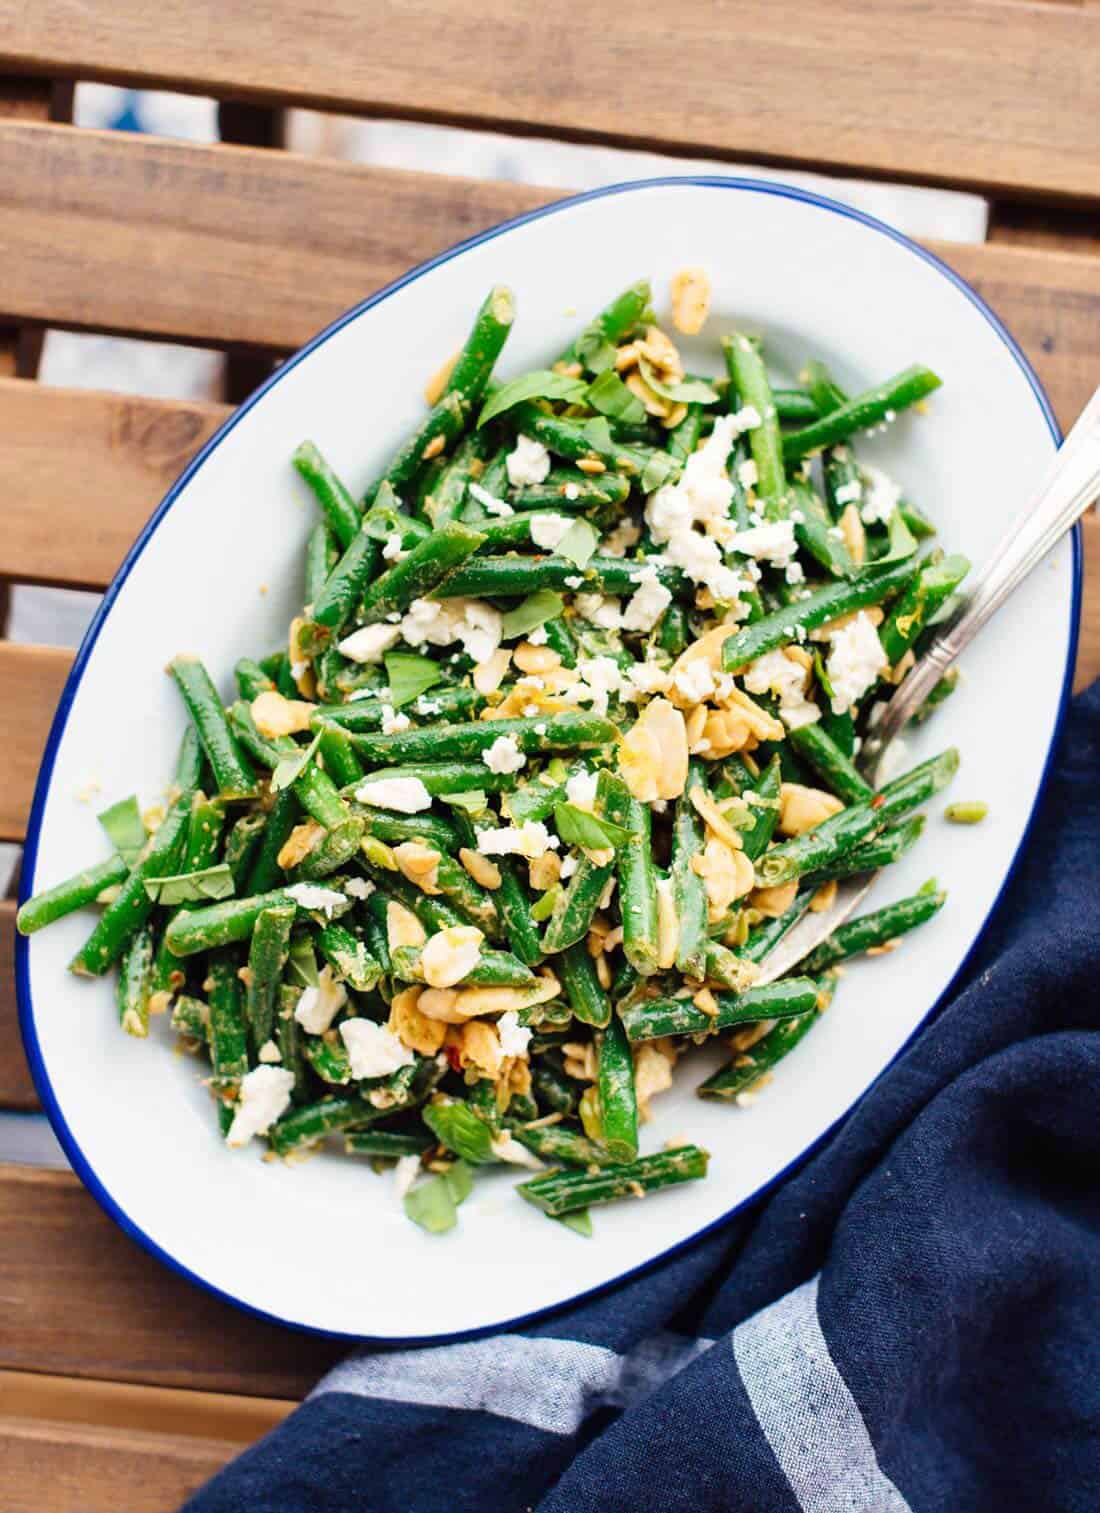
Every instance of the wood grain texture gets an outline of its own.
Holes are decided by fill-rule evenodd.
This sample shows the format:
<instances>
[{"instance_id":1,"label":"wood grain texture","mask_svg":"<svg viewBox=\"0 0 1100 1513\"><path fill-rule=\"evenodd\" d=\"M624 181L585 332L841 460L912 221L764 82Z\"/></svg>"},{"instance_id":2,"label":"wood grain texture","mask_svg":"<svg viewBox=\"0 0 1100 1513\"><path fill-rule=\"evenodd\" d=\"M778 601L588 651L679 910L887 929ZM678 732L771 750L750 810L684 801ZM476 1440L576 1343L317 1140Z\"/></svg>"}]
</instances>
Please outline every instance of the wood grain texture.
<instances>
[{"instance_id":1,"label":"wood grain texture","mask_svg":"<svg viewBox=\"0 0 1100 1513\"><path fill-rule=\"evenodd\" d=\"M120 1231L70 1173L0 1166L0 1295L5 1299L5 1325L0 1334L0 1368L299 1400L333 1362L347 1352L346 1343L316 1339L255 1320L188 1283L154 1261Z\"/></svg>"},{"instance_id":2,"label":"wood grain texture","mask_svg":"<svg viewBox=\"0 0 1100 1513\"><path fill-rule=\"evenodd\" d=\"M227 406L197 402L172 402L78 390L56 389L18 380L0 379L0 521L0 575L19 581L101 588L110 580L136 536L169 485L231 411ZM78 483L74 487L74 458L79 458Z\"/></svg>"},{"instance_id":3,"label":"wood grain texture","mask_svg":"<svg viewBox=\"0 0 1100 1513\"><path fill-rule=\"evenodd\" d=\"M0 10L0 59L19 69L165 85L226 98L294 103L720 156L812 164L885 176L1095 198L1100 193L1099 76L1094 65L1100 38L1100 15L1094 7L983 0L879 0L872 13L860 0L802 0L798 6L755 0L719 7L707 0L684 0L674 8L634 7L627 26L610 24L604 8L567 0L542 16L523 0L481 0L474 43L468 11L449 0L320 0L308 9L261 0L241 0L229 9L213 0L113 0L109 7L68 0L35 5L6 0Z\"/></svg>"},{"instance_id":4,"label":"wood grain texture","mask_svg":"<svg viewBox=\"0 0 1100 1513\"><path fill-rule=\"evenodd\" d=\"M219 1439L198 1439L126 1429L102 1429L0 1416L0 1504L7 1513L166 1513L176 1508L239 1451L241 1446Z\"/></svg>"},{"instance_id":5,"label":"wood grain texture","mask_svg":"<svg viewBox=\"0 0 1100 1513\"><path fill-rule=\"evenodd\" d=\"M0 786L0 840L17 840L23 837L46 737L65 677L73 660L70 652L60 649L0 642L0 709L4 709L5 733Z\"/></svg>"},{"instance_id":6,"label":"wood grain texture","mask_svg":"<svg viewBox=\"0 0 1100 1513\"><path fill-rule=\"evenodd\" d=\"M0 903L0 1108L29 1111L39 1108L37 1095L22 1049L14 982L15 903L6 900Z\"/></svg>"}]
</instances>

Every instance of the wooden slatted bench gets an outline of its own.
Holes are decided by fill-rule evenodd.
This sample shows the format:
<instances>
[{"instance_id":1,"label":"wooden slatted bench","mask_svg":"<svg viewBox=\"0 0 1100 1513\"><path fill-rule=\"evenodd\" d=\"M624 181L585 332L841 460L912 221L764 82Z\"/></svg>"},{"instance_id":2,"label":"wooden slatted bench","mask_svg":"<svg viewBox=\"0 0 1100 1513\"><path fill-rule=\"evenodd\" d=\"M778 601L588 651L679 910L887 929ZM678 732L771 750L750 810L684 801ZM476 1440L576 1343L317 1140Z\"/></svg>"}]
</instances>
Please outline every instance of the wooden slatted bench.
<instances>
[{"instance_id":1,"label":"wooden slatted bench","mask_svg":"<svg viewBox=\"0 0 1100 1513\"><path fill-rule=\"evenodd\" d=\"M1091 231L1100 190L1099 84L1092 63L1100 47L1100 5L1091 0L969 0L950 8L886 0L873 13L849 0L804 0L797 6L745 0L725 11L701 0L636 7L621 35L592 7L564 0L544 36L523 0L484 0L472 48L469 13L451 0L422 0L417 6L325 0L308 14L279 0L76 3L0 3L0 220L4 267L0 306L0 580L102 589L167 485L230 410L226 406L47 388L33 381L38 335L47 326L172 340L220 348L247 374L291 350L361 296L464 235L556 197L553 191L305 158L278 150L280 109L292 104L975 188L993 198L992 238L984 246L938 245L935 250L977 286L1023 342L1064 422L1072 418L1100 376L1100 242ZM198 1291L153 1262L112 1225L69 1173L0 1165L0 1297L0 1507L37 1513L166 1510L288 1411L343 1348L260 1323ZM0 642L0 705L6 720L0 772L0 840L23 838L41 749L72 655L62 650ZM206 93L226 102L222 134L262 145L201 147L66 126L64 81L98 79ZM11 969L14 905L0 903L0 1108L34 1111L37 1101L19 1047ZM1077 684L1100 673L1100 522L1086 522L1086 598Z\"/></svg>"}]
</instances>

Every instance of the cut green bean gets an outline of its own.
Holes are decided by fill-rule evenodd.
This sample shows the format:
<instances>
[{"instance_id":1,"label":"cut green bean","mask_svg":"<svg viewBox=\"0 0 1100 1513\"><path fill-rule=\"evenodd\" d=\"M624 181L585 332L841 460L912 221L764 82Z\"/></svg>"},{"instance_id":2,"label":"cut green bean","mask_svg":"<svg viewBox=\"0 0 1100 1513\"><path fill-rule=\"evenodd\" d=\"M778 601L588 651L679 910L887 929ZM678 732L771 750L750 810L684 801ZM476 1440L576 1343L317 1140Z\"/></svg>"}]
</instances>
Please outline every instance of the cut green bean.
<instances>
[{"instance_id":1,"label":"cut green bean","mask_svg":"<svg viewBox=\"0 0 1100 1513\"><path fill-rule=\"evenodd\" d=\"M891 666L898 664L932 617L955 592L969 571L970 561L962 555L953 555L922 567L914 580L899 598L879 631L879 638Z\"/></svg>"},{"instance_id":2,"label":"cut green bean","mask_svg":"<svg viewBox=\"0 0 1100 1513\"><path fill-rule=\"evenodd\" d=\"M297 1108L282 1116L269 1130L268 1139L272 1150L281 1157L316 1144L332 1134L368 1126L384 1116L362 1097L348 1094L328 1096L314 1103Z\"/></svg>"},{"instance_id":3,"label":"cut green bean","mask_svg":"<svg viewBox=\"0 0 1100 1513\"><path fill-rule=\"evenodd\" d=\"M586 855L582 855L566 887L557 897L543 937L543 950L548 953L561 952L586 936L605 889L615 874L615 860L599 865Z\"/></svg>"},{"instance_id":4,"label":"cut green bean","mask_svg":"<svg viewBox=\"0 0 1100 1513\"><path fill-rule=\"evenodd\" d=\"M363 596L358 616L361 626L382 622L391 614L403 613L415 599L427 596L455 573L455 569L482 545L483 537L479 532L457 521L449 521L416 546L401 560L371 583Z\"/></svg>"},{"instance_id":5,"label":"cut green bean","mask_svg":"<svg viewBox=\"0 0 1100 1513\"><path fill-rule=\"evenodd\" d=\"M324 926L317 936L317 946L339 980L346 982L358 992L368 993L376 987L382 974L381 967L371 954L365 942L339 923L331 923Z\"/></svg>"},{"instance_id":6,"label":"cut green bean","mask_svg":"<svg viewBox=\"0 0 1100 1513\"><path fill-rule=\"evenodd\" d=\"M752 987L739 994L715 993L716 1013L709 1014L697 1008L690 997L644 1000L620 1007L619 1013L631 1043L674 1035L691 1035L712 1033L737 1024L804 1013L815 1005L817 994L816 986L809 977L801 976Z\"/></svg>"},{"instance_id":7,"label":"cut green bean","mask_svg":"<svg viewBox=\"0 0 1100 1513\"><path fill-rule=\"evenodd\" d=\"M583 1168L614 1165L615 1161L609 1150L574 1130L559 1124L532 1127L521 1125L512 1126L511 1132L518 1141L534 1154L549 1163Z\"/></svg>"},{"instance_id":8,"label":"cut green bean","mask_svg":"<svg viewBox=\"0 0 1100 1513\"><path fill-rule=\"evenodd\" d=\"M705 839L703 821L692 803L691 794L695 789L708 796L702 763L692 758L683 794L677 799L673 824L670 878L677 923L676 967L684 976L699 980L704 977L707 922L707 895L703 877L696 871L693 863L702 853Z\"/></svg>"},{"instance_id":9,"label":"cut green bean","mask_svg":"<svg viewBox=\"0 0 1100 1513\"><path fill-rule=\"evenodd\" d=\"M294 466L310 488L321 509L325 520L342 548L346 549L360 530L360 510L354 498L312 441L304 441L297 447L292 459ZM307 602L311 602L311 596L307 593Z\"/></svg>"},{"instance_id":10,"label":"cut green bean","mask_svg":"<svg viewBox=\"0 0 1100 1513\"><path fill-rule=\"evenodd\" d=\"M220 796L227 801L253 797L257 790L256 777L231 731L220 699L206 669L197 657L179 655L169 663L168 669L181 693L217 782Z\"/></svg>"},{"instance_id":11,"label":"cut green bean","mask_svg":"<svg viewBox=\"0 0 1100 1513\"><path fill-rule=\"evenodd\" d=\"M617 734L615 726L607 720L591 714L568 712L540 718L500 719L404 730L393 734L354 733L352 740L361 757L371 763L437 763L483 757L496 742L514 743L520 753L530 756L562 751L567 752L596 749L614 744ZM492 768L485 765L486 781L492 776Z\"/></svg>"},{"instance_id":12,"label":"cut green bean","mask_svg":"<svg viewBox=\"0 0 1100 1513\"><path fill-rule=\"evenodd\" d=\"M597 976L594 961L587 948L587 943L582 940L567 947L555 960L554 967L560 979L574 1017L582 1023L602 1028L610 1023L612 1016L611 1003Z\"/></svg>"},{"instance_id":13,"label":"cut green bean","mask_svg":"<svg viewBox=\"0 0 1100 1513\"><path fill-rule=\"evenodd\" d=\"M622 595L632 593L637 587L639 564L627 559L594 555L582 569L566 557L557 555L535 556L504 555L475 557L450 575L434 591L434 597L440 599L455 597L492 598L525 595L541 589ZM658 565L657 579L674 594L684 593L686 581L677 569Z\"/></svg>"},{"instance_id":14,"label":"cut green bean","mask_svg":"<svg viewBox=\"0 0 1100 1513\"><path fill-rule=\"evenodd\" d=\"M971 825L979 823L988 816L988 805L981 801L960 801L948 805L944 811L944 816L948 821L956 824Z\"/></svg>"},{"instance_id":15,"label":"cut green bean","mask_svg":"<svg viewBox=\"0 0 1100 1513\"><path fill-rule=\"evenodd\" d=\"M126 1033L141 1038L148 1035L150 1004L150 986L154 947L151 927L147 923L137 930L126 947L121 959L117 998L120 1024Z\"/></svg>"},{"instance_id":16,"label":"cut green bean","mask_svg":"<svg viewBox=\"0 0 1100 1513\"><path fill-rule=\"evenodd\" d=\"M619 1017L613 1017L600 1038L597 1058L600 1113L604 1145L615 1162L630 1162L638 1157L638 1112L631 1045Z\"/></svg>"},{"instance_id":17,"label":"cut green bean","mask_svg":"<svg viewBox=\"0 0 1100 1513\"><path fill-rule=\"evenodd\" d=\"M788 464L844 440L856 433L892 421L897 412L920 401L940 386L942 380L928 368L917 365L906 369L885 382L847 401L807 427L787 434L783 440L783 455Z\"/></svg>"},{"instance_id":18,"label":"cut green bean","mask_svg":"<svg viewBox=\"0 0 1100 1513\"><path fill-rule=\"evenodd\" d=\"M20 933L28 935L84 906L95 902L104 891L124 881L130 870L123 858L116 853L105 860L28 899L20 906L16 918L17 927Z\"/></svg>"},{"instance_id":19,"label":"cut green bean","mask_svg":"<svg viewBox=\"0 0 1100 1513\"><path fill-rule=\"evenodd\" d=\"M687 1145L642 1158L629 1164L594 1173L585 1172L551 1173L519 1185L516 1192L546 1213L556 1218L593 1205L606 1203L627 1197L642 1197L659 1189L706 1177L709 1154L695 1146Z\"/></svg>"},{"instance_id":20,"label":"cut green bean","mask_svg":"<svg viewBox=\"0 0 1100 1513\"><path fill-rule=\"evenodd\" d=\"M871 797L873 790L820 723L811 723L791 730L788 734L788 741L795 751L825 782L829 789L846 803L854 803Z\"/></svg>"},{"instance_id":21,"label":"cut green bean","mask_svg":"<svg viewBox=\"0 0 1100 1513\"><path fill-rule=\"evenodd\" d=\"M869 950L888 947L902 935L932 919L941 909L946 899L945 891L921 892L841 925L831 936L804 959L800 966L808 973L818 973L846 959Z\"/></svg>"},{"instance_id":22,"label":"cut green bean","mask_svg":"<svg viewBox=\"0 0 1100 1513\"><path fill-rule=\"evenodd\" d=\"M534 975L527 966L510 952L487 950L482 952L478 961L460 981L463 985L478 986L523 986L534 982ZM422 960L422 948L417 946L395 947L391 952L392 973L405 982L426 982Z\"/></svg>"},{"instance_id":23,"label":"cut green bean","mask_svg":"<svg viewBox=\"0 0 1100 1513\"><path fill-rule=\"evenodd\" d=\"M756 491L763 504L766 518L779 519L783 511L782 502L786 487L784 464L784 448L770 382L759 350L745 335L736 334L723 339L723 349L732 387L736 388L739 405L756 410L758 420L748 431L749 443L757 474Z\"/></svg>"},{"instance_id":24,"label":"cut green bean","mask_svg":"<svg viewBox=\"0 0 1100 1513\"><path fill-rule=\"evenodd\" d=\"M250 702L262 693L277 690L273 680L259 663L249 658L242 658L235 664L234 673L240 695L243 700Z\"/></svg>"},{"instance_id":25,"label":"cut green bean","mask_svg":"<svg viewBox=\"0 0 1100 1513\"><path fill-rule=\"evenodd\" d=\"M371 1129L348 1133L343 1147L348 1154L361 1155L384 1160L396 1160L409 1155L424 1155L435 1143L433 1136Z\"/></svg>"},{"instance_id":26,"label":"cut green bean","mask_svg":"<svg viewBox=\"0 0 1100 1513\"><path fill-rule=\"evenodd\" d=\"M318 885L314 891L327 896L323 905L299 904L290 890L279 889L257 896L230 899L182 913L170 922L166 934L169 947L177 956L186 956L249 939L260 914L265 910L294 902L304 915L312 911L327 917L347 912L353 902L336 890Z\"/></svg>"},{"instance_id":27,"label":"cut green bean","mask_svg":"<svg viewBox=\"0 0 1100 1513\"><path fill-rule=\"evenodd\" d=\"M808 1013L780 1020L775 1027L745 1051L737 1053L727 1065L713 1074L696 1088L698 1096L736 1103L767 1073L801 1041L819 1019L817 1009Z\"/></svg>"},{"instance_id":28,"label":"cut green bean","mask_svg":"<svg viewBox=\"0 0 1100 1513\"><path fill-rule=\"evenodd\" d=\"M842 879L864 872L873 872L896 861L909 850L922 833L925 823L924 815L915 815L897 825L883 831L871 840L854 848L831 864L814 872L808 881L816 885L834 879Z\"/></svg>"},{"instance_id":29,"label":"cut green bean","mask_svg":"<svg viewBox=\"0 0 1100 1513\"><path fill-rule=\"evenodd\" d=\"M235 1095L248 1069L247 1039L243 1003L243 986L239 974L241 959L235 950L220 950L211 954L208 964L208 975L204 985L209 1007L209 1038L214 1087L222 1096Z\"/></svg>"},{"instance_id":30,"label":"cut green bean","mask_svg":"<svg viewBox=\"0 0 1100 1513\"><path fill-rule=\"evenodd\" d=\"M307 655L316 656L338 638L351 619L369 582L374 575L380 554L377 541L362 529L353 539L330 574L312 607L311 617L298 628L298 644Z\"/></svg>"},{"instance_id":31,"label":"cut green bean","mask_svg":"<svg viewBox=\"0 0 1100 1513\"><path fill-rule=\"evenodd\" d=\"M628 961L641 976L652 975L658 967L656 871L652 855L651 816L649 807L633 798L623 781L617 777L604 784L606 818L632 832L638 839L619 849L616 860L620 912L623 932L623 950Z\"/></svg>"},{"instance_id":32,"label":"cut green bean","mask_svg":"<svg viewBox=\"0 0 1100 1513\"><path fill-rule=\"evenodd\" d=\"M279 1000L282 976L289 952L291 930L297 914L296 905L289 904L261 911L257 918L251 941L246 979L245 1016L250 1030L253 1049L256 1053L271 1039Z\"/></svg>"}]
</instances>

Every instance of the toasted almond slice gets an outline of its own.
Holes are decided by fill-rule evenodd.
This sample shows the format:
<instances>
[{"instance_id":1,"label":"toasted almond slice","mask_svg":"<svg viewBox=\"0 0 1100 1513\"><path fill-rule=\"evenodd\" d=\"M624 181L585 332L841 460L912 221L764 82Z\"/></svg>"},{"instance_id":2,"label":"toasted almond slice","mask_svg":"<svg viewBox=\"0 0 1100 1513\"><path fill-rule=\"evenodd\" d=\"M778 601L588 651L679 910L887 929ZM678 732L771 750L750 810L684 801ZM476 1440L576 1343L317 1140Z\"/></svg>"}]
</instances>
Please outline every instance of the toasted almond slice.
<instances>
[{"instance_id":1,"label":"toasted almond slice","mask_svg":"<svg viewBox=\"0 0 1100 1513\"><path fill-rule=\"evenodd\" d=\"M507 647L499 647L485 661L478 664L473 670L472 679L476 691L484 695L496 692L504 678L509 666L511 654Z\"/></svg>"},{"instance_id":2,"label":"toasted almond slice","mask_svg":"<svg viewBox=\"0 0 1100 1513\"><path fill-rule=\"evenodd\" d=\"M441 891L437 884L437 870L441 858L439 852L422 842L407 841L393 848L393 854L400 870L407 879L428 895L438 895Z\"/></svg>"},{"instance_id":3,"label":"toasted almond slice","mask_svg":"<svg viewBox=\"0 0 1100 1513\"><path fill-rule=\"evenodd\" d=\"M798 878L789 882L769 888L757 888L751 893L749 901L753 908L766 918L778 918L791 906L798 889Z\"/></svg>"},{"instance_id":4,"label":"toasted almond slice","mask_svg":"<svg viewBox=\"0 0 1100 1513\"><path fill-rule=\"evenodd\" d=\"M560 655L549 646L539 646L525 640L517 645L512 654L516 667L526 675L540 675L554 671L562 666Z\"/></svg>"},{"instance_id":5,"label":"toasted almond slice","mask_svg":"<svg viewBox=\"0 0 1100 1513\"><path fill-rule=\"evenodd\" d=\"M742 846L742 839L739 833L729 822L713 798L705 792L701 785L695 784L688 791L689 800L708 828L729 847L734 850L740 850Z\"/></svg>"},{"instance_id":6,"label":"toasted almond slice","mask_svg":"<svg viewBox=\"0 0 1100 1513\"><path fill-rule=\"evenodd\" d=\"M293 828L278 854L276 859L279 867L288 870L298 865L320 842L326 833L324 827L314 820L309 819Z\"/></svg>"},{"instance_id":7,"label":"toasted almond slice","mask_svg":"<svg viewBox=\"0 0 1100 1513\"><path fill-rule=\"evenodd\" d=\"M727 695L728 702L741 711L748 723L750 731L759 740L780 741L785 738L786 732L784 725L751 699L748 694L737 688L733 688Z\"/></svg>"},{"instance_id":8,"label":"toasted almond slice","mask_svg":"<svg viewBox=\"0 0 1100 1513\"><path fill-rule=\"evenodd\" d=\"M780 805L779 828L784 835L791 836L800 835L814 828L830 816L839 812L844 808L843 802L834 795L818 789L795 783L782 783L780 790Z\"/></svg>"},{"instance_id":9,"label":"toasted almond slice","mask_svg":"<svg viewBox=\"0 0 1100 1513\"><path fill-rule=\"evenodd\" d=\"M427 984L433 988L450 988L464 980L478 963L484 936L482 931L474 926L457 925L446 928L429 937L421 952L421 964Z\"/></svg>"},{"instance_id":10,"label":"toasted almond slice","mask_svg":"<svg viewBox=\"0 0 1100 1513\"><path fill-rule=\"evenodd\" d=\"M401 946L422 947L427 938L426 931L415 914L398 902L392 900L387 903L386 915L387 942L391 951Z\"/></svg>"},{"instance_id":11,"label":"toasted almond slice","mask_svg":"<svg viewBox=\"0 0 1100 1513\"><path fill-rule=\"evenodd\" d=\"M682 793L687 776L689 757L688 744L683 714L664 697L656 697L650 701L623 741L619 751L619 765L631 794L641 802L676 798Z\"/></svg>"},{"instance_id":12,"label":"toasted almond slice","mask_svg":"<svg viewBox=\"0 0 1100 1513\"><path fill-rule=\"evenodd\" d=\"M395 995L391 1003L388 1027L408 1048L426 1056L434 1056L442 1047L446 1033L446 1024L430 1019L419 1010L418 1003L423 989L415 985L406 988Z\"/></svg>"},{"instance_id":13,"label":"toasted almond slice","mask_svg":"<svg viewBox=\"0 0 1100 1513\"><path fill-rule=\"evenodd\" d=\"M471 878L481 886L491 891L495 891L502 886L502 876L499 868L489 857L464 846L458 853L460 862Z\"/></svg>"},{"instance_id":14,"label":"toasted almond slice","mask_svg":"<svg viewBox=\"0 0 1100 1513\"><path fill-rule=\"evenodd\" d=\"M659 877L656 883L658 927L658 969L667 971L674 965L679 936L679 920L673 890L672 879Z\"/></svg>"},{"instance_id":15,"label":"toasted almond slice","mask_svg":"<svg viewBox=\"0 0 1100 1513\"><path fill-rule=\"evenodd\" d=\"M673 276L671 283L671 298L673 322L677 329L686 335L696 335L701 331L709 313L711 296L711 281L705 270L699 267L691 267L682 270Z\"/></svg>"},{"instance_id":16,"label":"toasted almond slice","mask_svg":"<svg viewBox=\"0 0 1100 1513\"><path fill-rule=\"evenodd\" d=\"M820 913L829 910L835 901L838 889L838 883L836 879L832 879L819 887L815 892L810 903L810 911Z\"/></svg>"},{"instance_id":17,"label":"toasted almond slice","mask_svg":"<svg viewBox=\"0 0 1100 1513\"><path fill-rule=\"evenodd\" d=\"M446 360L427 382L424 389L424 397L427 404L432 407L442 398L461 349L456 349Z\"/></svg>"},{"instance_id":18,"label":"toasted almond slice","mask_svg":"<svg viewBox=\"0 0 1100 1513\"><path fill-rule=\"evenodd\" d=\"M254 722L261 735L272 739L309 731L311 717L317 706L311 702L290 700L274 690L267 690L258 695L251 703L250 710Z\"/></svg>"}]
</instances>

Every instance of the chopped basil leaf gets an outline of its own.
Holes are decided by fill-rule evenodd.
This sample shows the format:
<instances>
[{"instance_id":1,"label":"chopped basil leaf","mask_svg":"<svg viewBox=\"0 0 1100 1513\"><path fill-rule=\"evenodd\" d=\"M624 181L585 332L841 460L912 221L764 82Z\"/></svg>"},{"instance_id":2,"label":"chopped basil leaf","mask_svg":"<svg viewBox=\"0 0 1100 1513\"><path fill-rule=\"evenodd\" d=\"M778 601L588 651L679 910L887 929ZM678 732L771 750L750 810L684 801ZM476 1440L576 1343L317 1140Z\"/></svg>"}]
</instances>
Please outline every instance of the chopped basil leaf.
<instances>
[{"instance_id":1,"label":"chopped basil leaf","mask_svg":"<svg viewBox=\"0 0 1100 1513\"><path fill-rule=\"evenodd\" d=\"M597 322L583 332L574 345L574 350L579 361L592 373L598 374L613 367L616 355L616 349L613 343L608 342Z\"/></svg>"},{"instance_id":2,"label":"chopped basil leaf","mask_svg":"<svg viewBox=\"0 0 1100 1513\"><path fill-rule=\"evenodd\" d=\"M584 422L582 428L585 437L596 452L606 454L615 451L615 445L607 419L601 415L589 419Z\"/></svg>"},{"instance_id":3,"label":"chopped basil leaf","mask_svg":"<svg viewBox=\"0 0 1100 1513\"><path fill-rule=\"evenodd\" d=\"M634 838L633 832L567 802L556 805L553 811L556 828L561 839L568 844L576 844L587 850L600 850L619 847Z\"/></svg>"},{"instance_id":4,"label":"chopped basil leaf","mask_svg":"<svg viewBox=\"0 0 1100 1513\"><path fill-rule=\"evenodd\" d=\"M564 607L564 601L560 594L552 590L542 589L528 596L517 606L503 615L501 626L502 639L510 639L526 634L541 625L560 616Z\"/></svg>"},{"instance_id":5,"label":"chopped basil leaf","mask_svg":"<svg viewBox=\"0 0 1100 1513\"><path fill-rule=\"evenodd\" d=\"M458 808L472 814L479 814L487 809L487 794L481 790L472 791L438 795L440 800L454 808Z\"/></svg>"},{"instance_id":6,"label":"chopped basil leaf","mask_svg":"<svg viewBox=\"0 0 1100 1513\"><path fill-rule=\"evenodd\" d=\"M131 795L107 808L98 815L99 821L111 843L129 866L133 865L146 842L147 836L136 797Z\"/></svg>"},{"instance_id":7,"label":"chopped basil leaf","mask_svg":"<svg viewBox=\"0 0 1100 1513\"><path fill-rule=\"evenodd\" d=\"M548 370L535 370L505 384L490 397L482 409L477 422L478 428L484 426L489 420L522 402L538 398L576 402L585 396L587 385L580 379Z\"/></svg>"},{"instance_id":8,"label":"chopped basil leaf","mask_svg":"<svg viewBox=\"0 0 1100 1513\"><path fill-rule=\"evenodd\" d=\"M608 368L601 372L597 378L589 385L586 398L591 407L607 417L629 423L640 423L646 419L645 407L613 369Z\"/></svg>"},{"instance_id":9,"label":"chopped basil leaf","mask_svg":"<svg viewBox=\"0 0 1100 1513\"><path fill-rule=\"evenodd\" d=\"M295 984L304 987L316 987L319 982L319 977L314 949L309 934L300 931L292 937L287 964L287 973Z\"/></svg>"},{"instance_id":10,"label":"chopped basil leaf","mask_svg":"<svg viewBox=\"0 0 1100 1513\"><path fill-rule=\"evenodd\" d=\"M293 756L288 756L278 763L272 774L270 782L273 791L281 791L291 786L301 774L310 760L315 756L323 730L319 730L307 747L299 751Z\"/></svg>"},{"instance_id":11,"label":"chopped basil leaf","mask_svg":"<svg viewBox=\"0 0 1100 1513\"><path fill-rule=\"evenodd\" d=\"M541 923L550 917L563 890L560 884L554 884L551 888L545 891L531 906L530 913L532 920Z\"/></svg>"},{"instance_id":12,"label":"chopped basil leaf","mask_svg":"<svg viewBox=\"0 0 1100 1513\"><path fill-rule=\"evenodd\" d=\"M427 1232L436 1234L446 1232L455 1227L457 1220L456 1204L450 1187L442 1177L434 1176L416 1184L405 1196L403 1202L406 1216Z\"/></svg>"},{"instance_id":13,"label":"chopped basil leaf","mask_svg":"<svg viewBox=\"0 0 1100 1513\"><path fill-rule=\"evenodd\" d=\"M144 879L145 892L154 902L166 906L174 906L186 903L219 900L233 896L235 890L232 872L228 864L223 863L189 873Z\"/></svg>"},{"instance_id":14,"label":"chopped basil leaf","mask_svg":"<svg viewBox=\"0 0 1100 1513\"><path fill-rule=\"evenodd\" d=\"M468 1164L460 1158L442 1175L455 1204L459 1205L470 1195L473 1185L473 1174Z\"/></svg>"},{"instance_id":15,"label":"chopped basil leaf","mask_svg":"<svg viewBox=\"0 0 1100 1513\"><path fill-rule=\"evenodd\" d=\"M671 454L654 451L647 459L640 481L640 487L643 493L649 493L659 488L677 472L680 466Z\"/></svg>"},{"instance_id":16,"label":"chopped basil leaf","mask_svg":"<svg viewBox=\"0 0 1100 1513\"><path fill-rule=\"evenodd\" d=\"M535 780L526 783L504 796L501 802L508 818L515 824L522 824L532 819L541 820L551 813L556 804L564 801L565 793L564 780L551 785Z\"/></svg>"},{"instance_id":17,"label":"chopped basil leaf","mask_svg":"<svg viewBox=\"0 0 1100 1513\"><path fill-rule=\"evenodd\" d=\"M702 380L690 379L669 383L657 378L653 365L642 355L639 360L641 375L648 386L661 397L675 403L697 403L705 405L716 403L719 396L710 384Z\"/></svg>"},{"instance_id":18,"label":"chopped basil leaf","mask_svg":"<svg viewBox=\"0 0 1100 1513\"><path fill-rule=\"evenodd\" d=\"M577 519L557 544L556 551L579 568L584 568L595 552L598 544L598 537L590 524L582 519Z\"/></svg>"},{"instance_id":19,"label":"chopped basil leaf","mask_svg":"<svg viewBox=\"0 0 1100 1513\"><path fill-rule=\"evenodd\" d=\"M383 658L389 682L389 703L395 710L400 708L441 681L443 675L438 663L429 658L413 653L391 651L386 653Z\"/></svg>"},{"instance_id":20,"label":"chopped basil leaf","mask_svg":"<svg viewBox=\"0 0 1100 1513\"><path fill-rule=\"evenodd\" d=\"M874 571L902 560L912 555L917 549L917 541L907 526L900 510L895 508L888 521L888 544L886 553L867 565L869 570Z\"/></svg>"}]
</instances>

